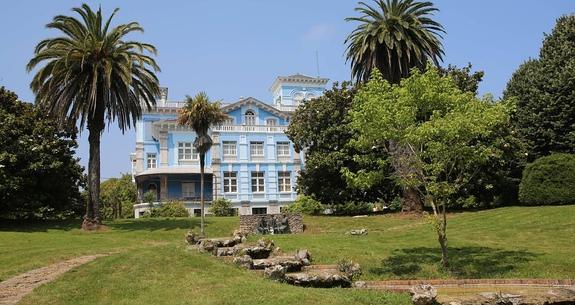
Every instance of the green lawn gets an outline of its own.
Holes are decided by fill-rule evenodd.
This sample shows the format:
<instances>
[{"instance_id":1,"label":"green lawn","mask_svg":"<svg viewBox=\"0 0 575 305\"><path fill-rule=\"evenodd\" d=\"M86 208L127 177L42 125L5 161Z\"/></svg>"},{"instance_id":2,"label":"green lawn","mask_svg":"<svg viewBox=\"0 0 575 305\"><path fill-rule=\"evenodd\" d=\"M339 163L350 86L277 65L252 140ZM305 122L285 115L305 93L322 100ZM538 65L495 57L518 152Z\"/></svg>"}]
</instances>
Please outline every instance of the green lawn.
<instances>
[{"instance_id":1,"label":"green lawn","mask_svg":"<svg viewBox=\"0 0 575 305\"><path fill-rule=\"evenodd\" d=\"M79 222L60 222L20 225L0 224L0 280L25 271L76 256L93 253L115 253L72 270L57 280L39 288L23 300L21 304L256 304L317 304L327 302L334 304L410 304L407 295L340 289L305 289L274 283L252 273L221 262L215 258L186 250L183 237L188 228L198 228L198 219L145 219L110 222L106 232L89 233L78 230ZM315 263L334 263L343 258L349 258L360 263L363 269L362 279L423 278L575 278L575 206L558 207L512 207L478 212L458 213L450 216L448 231L452 271L439 271L438 264L440 254L434 233L424 220L397 215L377 216L364 218L322 217L305 217L306 233L295 235L272 236L277 245L287 252L306 247L311 252ZM238 218L208 218L207 229L209 236L225 236L238 226ZM343 233L353 228L369 228L368 236L350 236Z\"/></svg>"}]
</instances>

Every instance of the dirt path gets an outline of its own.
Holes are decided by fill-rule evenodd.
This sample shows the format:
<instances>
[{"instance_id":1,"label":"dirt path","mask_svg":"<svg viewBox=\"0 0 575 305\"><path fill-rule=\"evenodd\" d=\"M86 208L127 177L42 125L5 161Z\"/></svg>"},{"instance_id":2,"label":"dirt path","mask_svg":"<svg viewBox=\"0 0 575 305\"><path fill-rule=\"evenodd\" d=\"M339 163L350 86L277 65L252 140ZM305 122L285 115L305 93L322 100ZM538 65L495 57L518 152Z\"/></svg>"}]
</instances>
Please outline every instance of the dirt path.
<instances>
[{"instance_id":1,"label":"dirt path","mask_svg":"<svg viewBox=\"0 0 575 305\"><path fill-rule=\"evenodd\" d=\"M0 283L0 305L12 305L16 304L26 295L33 291L37 287L53 280L59 276L73 268L90 262L100 257L106 256L109 254L96 254L94 255L88 255L75 258L30 271L11 278Z\"/></svg>"}]
</instances>

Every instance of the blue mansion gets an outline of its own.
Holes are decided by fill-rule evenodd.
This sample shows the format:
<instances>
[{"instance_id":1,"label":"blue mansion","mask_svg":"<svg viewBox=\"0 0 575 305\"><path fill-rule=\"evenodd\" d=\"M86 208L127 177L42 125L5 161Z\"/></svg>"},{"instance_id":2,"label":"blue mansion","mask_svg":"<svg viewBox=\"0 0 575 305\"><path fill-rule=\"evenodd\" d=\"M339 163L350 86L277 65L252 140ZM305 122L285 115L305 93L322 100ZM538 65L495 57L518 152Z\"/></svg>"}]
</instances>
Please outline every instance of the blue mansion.
<instances>
[{"instance_id":1,"label":"blue mansion","mask_svg":"<svg viewBox=\"0 0 575 305\"><path fill-rule=\"evenodd\" d=\"M239 214L270 214L279 213L282 206L293 202L296 196L295 187L295 180L303 165L303 156L295 151L292 144L284 132L290 120L290 116L300 103L322 95L328 80L324 78L316 78L298 74L284 77L277 77L270 89L273 96L273 103L265 103L252 97L244 98L232 103L222 105L222 110L230 116L225 123L211 128L210 133L213 140L213 146L206 156L205 179L204 192L208 209L210 201L219 198L229 199ZM168 90L164 87L154 110L145 112L136 125L136 145L135 152L131 154L132 174L137 186L140 200L143 201L144 193L151 191L156 195L156 201L180 200L184 202L191 215L199 215L200 176L199 155L193 146L196 135L191 128L177 125L178 109L184 105L185 101L168 101ZM147 201L134 205L135 218L141 216L151 206Z\"/></svg>"}]
</instances>

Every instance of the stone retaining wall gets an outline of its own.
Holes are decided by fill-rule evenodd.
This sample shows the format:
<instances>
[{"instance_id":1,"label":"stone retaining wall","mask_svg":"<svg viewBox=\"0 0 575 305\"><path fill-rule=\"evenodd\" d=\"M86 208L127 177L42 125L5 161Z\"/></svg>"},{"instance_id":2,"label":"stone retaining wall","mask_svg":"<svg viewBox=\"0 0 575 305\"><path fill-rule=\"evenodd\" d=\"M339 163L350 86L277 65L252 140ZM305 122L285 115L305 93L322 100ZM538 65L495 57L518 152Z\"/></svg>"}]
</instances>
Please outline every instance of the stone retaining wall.
<instances>
[{"instance_id":1,"label":"stone retaining wall","mask_svg":"<svg viewBox=\"0 0 575 305\"><path fill-rule=\"evenodd\" d=\"M260 223L262 218L264 218L266 222L270 223L273 217L280 214L259 214L257 215L240 215L240 230L251 233L257 233L257 228ZM282 215L287 216L289 227L291 233L299 233L303 232L303 218L302 214L281 213Z\"/></svg>"}]
</instances>

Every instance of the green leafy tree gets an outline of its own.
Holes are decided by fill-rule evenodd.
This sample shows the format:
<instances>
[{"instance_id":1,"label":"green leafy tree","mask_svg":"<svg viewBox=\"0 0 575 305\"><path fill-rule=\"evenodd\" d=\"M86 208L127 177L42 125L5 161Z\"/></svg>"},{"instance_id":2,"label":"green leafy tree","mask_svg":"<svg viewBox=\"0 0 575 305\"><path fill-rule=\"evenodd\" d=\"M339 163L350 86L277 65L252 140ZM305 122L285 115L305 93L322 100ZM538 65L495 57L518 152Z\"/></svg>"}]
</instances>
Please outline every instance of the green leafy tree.
<instances>
[{"instance_id":1,"label":"green leafy tree","mask_svg":"<svg viewBox=\"0 0 575 305\"><path fill-rule=\"evenodd\" d=\"M352 70L352 77L359 81L367 81L372 71L377 68L383 75L385 79L392 83L399 83L401 79L408 76L413 67L424 69L430 61L437 66L444 53L439 39L444 31L442 25L432 19L432 14L439 10L430 2L423 2L412 0L374 0L375 6L360 1L356 10L361 16L346 18L346 21L360 22L357 28L346 38L347 50L346 60L351 62Z\"/></svg>"},{"instance_id":2,"label":"green leafy tree","mask_svg":"<svg viewBox=\"0 0 575 305\"><path fill-rule=\"evenodd\" d=\"M56 128L54 121L47 117L32 104L19 101L17 95L0 86L0 218L24 218L41 217L76 216L80 215L84 202L81 197L80 188L84 186L85 180L82 169L74 155L77 145L75 133Z\"/></svg>"},{"instance_id":3,"label":"green leafy tree","mask_svg":"<svg viewBox=\"0 0 575 305\"><path fill-rule=\"evenodd\" d=\"M443 26L432 19L433 13L439 10L430 2L423 2L412 0L374 0L375 6L360 1L356 11L362 15L345 19L360 23L346 39L347 49L346 60L351 62L352 76L358 82L367 81L372 71L379 70L388 82L398 84L402 78L407 77L413 68L425 69L429 63L438 64L444 54L442 45L440 41L441 34L445 32ZM403 210L407 212L422 212L422 201L415 190L410 188L402 189L403 196ZM409 154L409 148L398 146L389 153L400 154ZM409 168L399 169L394 170L409 170Z\"/></svg>"},{"instance_id":4,"label":"green leafy tree","mask_svg":"<svg viewBox=\"0 0 575 305\"><path fill-rule=\"evenodd\" d=\"M454 65L449 64L446 68L438 67L439 70L442 75L451 77L459 89L464 92L471 92L477 95L478 93L479 84L482 80L484 75L484 71L478 71L472 72L472 64L468 62L468 65L461 68Z\"/></svg>"},{"instance_id":5,"label":"green leafy tree","mask_svg":"<svg viewBox=\"0 0 575 305\"><path fill-rule=\"evenodd\" d=\"M155 98L160 93L158 80L154 72L160 70L154 59L146 54L156 54L156 49L152 45L129 40L127 35L134 32L143 32L143 28L136 22L132 22L111 27L111 22L118 8L105 20L100 8L95 13L88 5L84 4L79 8L72 9L80 18L62 15L55 16L46 27L62 32L61 36L43 40L37 44L33 57L26 66L29 72L40 65L30 85L36 96L36 103L61 124L67 126L75 126L78 122L81 129L86 126L89 132L88 201L83 224L83 229L97 229L101 222L100 211L100 139L106 125L116 121L122 132L136 123L142 112L142 104L149 108L155 104Z\"/></svg>"},{"instance_id":6,"label":"green leafy tree","mask_svg":"<svg viewBox=\"0 0 575 305\"><path fill-rule=\"evenodd\" d=\"M211 203L209 210L209 212L215 215L220 217L223 216L232 216L234 215L234 211L232 207L232 203L230 200L223 198L218 198Z\"/></svg>"},{"instance_id":7,"label":"green leafy tree","mask_svg":"<svg viewBox=\"0 0 575 305\"><path fill-rule=\"evenodd\" d=\"M416 189L433 211L430 219L437 233L442 252L442 264L445 268L449 266L447 246L447 206L456 196L460 189L467 185L477 173L479 166L501 157L502 153L489 139L499 126L507 124L514 105L505 102L495 103L488 97L482 100L477 99L472 93L460 91L451 78L441 76L437 69L429 68L424 74L414 70L409 78L403 80L400 85L390 85L378 72L374 72L371 80L358 92L350 115L352 128L357 132L358 136L351 144L360 147L382 147L388 151L392 151L396 145L410 149L410 154L391 154L390 160L396 169L408 168L408 170L396 170L393 175L400 185ZM370 183L369 176L357 176L364 183Z\"/></svg>"},{"instance_id":8,"label":"green leafy tree","mask_svg":"<svg viewBox=\"0 0 575 305\"><path fill-rule=\"evenodd\" d=\"M101 191L101 209L103 218L105 219L128 218L133 217L133 206L137 201L137 190L136 186L132 181L131 175L126 173L119 178L111 178L101 183L100 189Z\"/></svg>"},{"instance_id":9,"label":"green leafy tree","mask_svg":"<svg viewBox=\"0 0 575 305\"><path fill-rule=\"evenodd\" d=\"M553 31L545 37L540 53L539 58L526 61L512 76L504 93L504 98L517 98L517 112L513 119L520 134L526 141L529 146L529 160L532 161L540 157L556 152L575 153L575 147L575 15L559 17Z\"/></svg>"},{"instance_id":10,"label":"green leafy tree","mask_svg":"<svg viewBox=\"0 0 575 305\"><path fill-rule=\"evenodd\" d=\"M223 122L228 118L227 114L222 111L219 102L211 103L208 96L205 92L201 92L193 97L188 96L185 106L179 110L178 119L178 124L191 127L195 132L197 136L193 144L200 156L201 182L200 181L201 222L201 234L205 236L204 227L205 209L204 196L204 178L205 156L211 147L213 142L208 132L211 125L219 124Z\"/></svg>"},{"instance_id":11,"label":"green leafy tree","mask_svg":"<svg viewBox=\"0 0 575 305\"><path fill-rule=\"evenodd\" d=\"M335 82L332 89L325 92L323 96L307 101L298 107L292 117L286 133L294 144L294 148L300 152L305 152L306 158L306 163L297 180L297 187L300 192L326 205L330 206L347 203L370 201L371 202L391 198L395 193L393 181L382 176L380 181L369 186L355 184L347 180L343 170L355 172L369 170L370 174L375 169L380 169L384 172L389 169L379 160L384 152L372 148L361 150L348 146L349 141L354 137L354 133L348 125L348 112L351 107L356 91L350 82L344 82L340 85Z\"/></svg>"}]
</instances>

